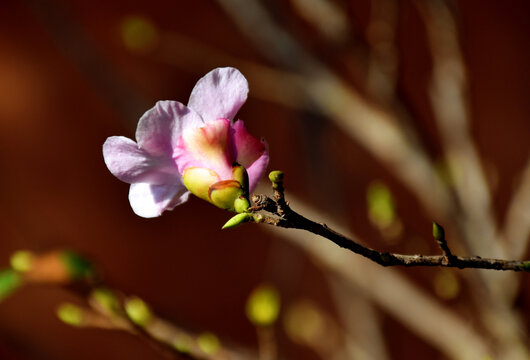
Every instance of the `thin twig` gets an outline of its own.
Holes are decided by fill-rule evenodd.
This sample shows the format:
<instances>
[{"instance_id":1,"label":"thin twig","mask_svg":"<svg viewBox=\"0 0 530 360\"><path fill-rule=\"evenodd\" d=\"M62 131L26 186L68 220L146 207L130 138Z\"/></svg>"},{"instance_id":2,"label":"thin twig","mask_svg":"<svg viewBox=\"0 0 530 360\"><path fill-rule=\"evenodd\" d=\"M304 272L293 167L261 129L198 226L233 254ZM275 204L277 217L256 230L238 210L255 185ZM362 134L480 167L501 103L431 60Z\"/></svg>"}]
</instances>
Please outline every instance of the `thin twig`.
<instances>
[{"instance_id":1,"label":"thin twig","mask_svg":"<svg viewBox=\"0 0 530 360\"><path fill-rule=\"evenodd\" d=\"M530 261L509 260L482 258L480 256L466 257L453 255L444 239L442 243L445 249L445 254L439 255L423 255L419 254L411 255L401 254L386 252L381 252L363 245L329 228L326 224L320 223L310 220L294 211L285 200L283 192L283 185L279 184L273 184L276 200L268 198L267 203L274 202L278 205L276 212L268 212L272 215L264 214L262 217L262 222L271 225L279 227L305 230L321 236L330 240L341 247L367 258L383 266L403 266L407 267L420 266L438 267L472 268L519 271L530 271ZM264 195L254 195L253 200L263 199Z\"/></svg>"}]
</instances>

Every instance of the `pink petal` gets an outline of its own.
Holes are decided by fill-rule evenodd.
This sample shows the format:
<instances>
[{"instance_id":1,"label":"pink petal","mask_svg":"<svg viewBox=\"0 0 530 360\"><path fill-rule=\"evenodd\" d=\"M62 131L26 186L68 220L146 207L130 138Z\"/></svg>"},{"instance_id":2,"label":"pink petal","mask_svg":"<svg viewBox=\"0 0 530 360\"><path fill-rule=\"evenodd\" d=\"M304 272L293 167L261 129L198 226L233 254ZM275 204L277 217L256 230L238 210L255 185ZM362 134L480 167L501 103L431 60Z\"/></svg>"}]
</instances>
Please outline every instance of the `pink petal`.
<instances>
[{"instance_id":1,"label":"pink petal","mask_svg":"<svg viewBox=\"0 0 530 360\"><path fill-rule=\"evenodd\" d=\"M207 123L220 118L224 118L232 120L239 109L246 100L248 92L248 83L244 76L235 68L225 67L227 68L218 68L211 71L199 80L193 89L189 99L188 106L202 116L203 120Z\"/></svg>"},{"instance_id":2,"label":"pink petal","mask_svg":"<svg viewBox=\"0 0 530 360\"><path fill-rule=\"evenodd\" d=\"M191 129L186 130L178 143L173 156L182 175L187 168L193 167L209 169L217 173L222 180L231 179L232 173L232 164L235 159L233 147L230 134L230 122L226 119L219 119L208 123L208 124L201 128Z\"/></svg>"},{"instance_id":3,"label":"pink petal","mask_svg":"<svg viewBox=\"0 0 530 360\"><path fill-rule=\"evenodd\" d=\"M129 193L129 201L134 212L141 217L148 218L157 217L161 215L163 211L172 210L174 207L187 201L190 194L181 182L171 185L155 185L144 183L136 183L131 185Z\"/></svg>"},{"instance_id":4,"label":"pink petal","mask_svg":"<svg viewBox=\"0 0 530 360\"><path fill-rule=\"evenodd\" d=\"M121 180L128 183L141 182L156 184L171 184L180 181L180 175L170 156L154 156L139 148L134 141L122 136L114 136L108 138L103 145L103 154L105 163L112 174Z\"/></svg>"},{"instance_id":5,"label":"pink petal","mask_svg":"<svg viewBox=\"0 0 530 360\"><path fill-rule=\"evenodd\" d=\"M176 101L158 101L154 107L149 110L140 118L136 132L136 137L139 147L147 151L152 155L162 155L171 156L174 147L185 129L203 126L204 122L198 114L181 103Z\"/></svg>"},{"instance_id":6,"label":"pink petal","mask_svg":"<svg viewBox=\"0 0 530 360\"><path fill-rule=\"evenodd\" d=\"M236 162L245 167L249 176L249 184L250 192L254 190L265 171L268 164L269 158L266 144L264 142L257 139L248 132L245 127L243 121L239 120L233 124L233 140L236 151Z\"/></svg>"}]
</instances>

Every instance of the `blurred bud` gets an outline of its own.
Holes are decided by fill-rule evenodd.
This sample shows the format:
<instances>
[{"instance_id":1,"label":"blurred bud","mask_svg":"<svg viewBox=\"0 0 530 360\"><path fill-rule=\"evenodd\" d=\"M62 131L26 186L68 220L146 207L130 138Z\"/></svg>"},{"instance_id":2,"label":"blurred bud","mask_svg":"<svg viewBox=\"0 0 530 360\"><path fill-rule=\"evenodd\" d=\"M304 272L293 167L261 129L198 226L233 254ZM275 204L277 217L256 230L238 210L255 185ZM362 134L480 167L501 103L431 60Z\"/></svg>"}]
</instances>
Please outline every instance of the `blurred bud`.
<instances>
[{"instance_id":1,"label":"blurred bud","mask_svg":"<svg viewBox=\"0 0 530 360\"><path fill-rule=\"evenodd\" d=\"M246 308L246 313L249 320L256 326L268 326L273 324L277 319L279 314L281 301L278 291L273 286L264 284L266 285L261 285L252 291L247 301Z\"/></svg>"},{"instance_id":2,"label":"blurred bud","mask_svg":"<svg viewBox=\"0 0 530 360\"><path fill-rule=\"evenodd\" d=\"M143 327L147 325L152 319L152 314L150 309L146 303L141 299L137 297L133 297L125 301L125 310L128 316L131 320L133 322L137 325Z\"/></svg>"},{"instance_id":3,"label":"blurred bud","mask_svg":"<svg viewBox=\"0 0 530 360\"><path fill-rule=\"evenodd\" d=\"M177 339L176 339L172 342L172 346L178 351L185 354L190 352L190 350L193 345L193 338L187 335L183 334L179 335Z\"/></svg>"},{"instance_id":4,"label":"blurred bud","mask_svg":"<svg viewBox=\"0 0 530 360\"><path fill-rule=\"evenodd\" d=\"M115 315L119 313L121 308L120 303L118 299L114 293L110 290L106 288L97 288L92 291L90 296L90 300L92 300L103 313L110 315Z\"/></svg>"},{"instance_id":5,"label":"blurred bud","mask_svg":"<svg viewBox=\"0 0 530 360\"><path fill-rule=\"evenodd\" d=\"M308 300L301 300L296 302L287 308L283 321L284 328L286 333L293 342L302 345L307 346L320 354L325 354L324 358L333 358L333 354L341 347L342 337L342 330L337 321L312 301Z\"/></svg>"},{"instance_id":6,"label":"blurred bud","mask_svg":"<svg viewBox=\"0 0 530 360\"><path fill-rule=\"evenodd\" d=\"M448 269L441 270L435 275L433 283L436 294L441 298L445 300L449 300L453 299L457 297L460 291L460 285L457 277L454 272Z\"/></svg>"},{"instance_id":7,"label":"blurred bud","mask_svg":"<svg viewBox=\"0 0 530 360\"><path fill-rule=\"evenodd\" d=\"M72 326L81 326L83 321L83 310L79 307L73 304L69 303L61 304L57 310L57 315L60 320L65 323Z\"/></svg>"},{"instance_id":8,"label":"blurred bud","mask_svg":"<svg viewBox=\"0 0 530 360\"><path fill-rule=\"evenodd\" d=\"M212 333L208 332L199 335L197 339L197 343L200 349L205 353L211 355L217 352L220 348L220 341L216 335Z\"/></svg>"},{"instance_id":9,"label":"blurred bud","mask_svg":"<svg viewBox=\"0 0 530 360\"><path fill-rule=\"evenodd\" d=\"M369 186L367 190L367 200L368 216L371 222L381 233L385 240L392 242L396 240L401 234L403 230L403 226L396 213L394 198L390 190L386 185L379 181L374 181Z\"/></svg>"},{"instance_id":10,"label":"blurred bud","mask_svg":"<svg viewBox=\"0 0 530 360\"><path fill-rule=\"evenodd\" d=\"M226 229L235 227L240 225L246 222L253 220L254 217L253 214L247 213L239 213L234 216L230 219L223 225L222 229Z\"/></svg>"},{"instance_id":11,"label":"blurred bud","mask_svg":"<svg viewBox=\"0 0 530 360\"><path fill-rule=\"evenodd\" d=\"M0 301L11 294L15 290L22 284L22 280L19 275L15 270L11 269L7 269L0 271Z\"/></svg>"},{"instance_id":12,"label":"blurred bud","mask_svg":"<svg viewBox=\"0 0 530 360\"><path fill-rule=\"evenodd\" d=\"M87 279L94 277L95 272L92 264L85 258L79 254L72 251L62 251L61 254L61 260L64 265L67 272L72 280L76 280Z\"/></svg>"},{"instance_id":13,"label":"blurred bud","mask_svg":"<svg viewBox=\"0 0 530 360\"><path fill-rule=\"evenodd\" d=\"M14 252L10 258L11 267L15 270L19 272L26 272L30 270L33 266L34 254L28 251L22 250Z\"/></svg>"},{"instance_id":14,"label":"blurred bud","mask_svg":"<svg viewBox=\"0 0 530 360\"><path fill-rule=\"evenodd\" d=\"M122 40L126 48L131 51L141 53L145 53L154 49L158 42L158 32L154 25L146 18L139 16L128 16L121 22L121 34Z\"/></svg>"},{"instance_id":15,"label":"blurred bud","mask_svg":"<svg viewBox=\"0 0 530 360\"><path fill-rule=\"evenodd\" d=\"M295 343L308 345L318 340L325 332L325 321L319 309L310 301L301 301L289 307L284 318L284 327L287 334Z\"/></svg>"}]
</instances>

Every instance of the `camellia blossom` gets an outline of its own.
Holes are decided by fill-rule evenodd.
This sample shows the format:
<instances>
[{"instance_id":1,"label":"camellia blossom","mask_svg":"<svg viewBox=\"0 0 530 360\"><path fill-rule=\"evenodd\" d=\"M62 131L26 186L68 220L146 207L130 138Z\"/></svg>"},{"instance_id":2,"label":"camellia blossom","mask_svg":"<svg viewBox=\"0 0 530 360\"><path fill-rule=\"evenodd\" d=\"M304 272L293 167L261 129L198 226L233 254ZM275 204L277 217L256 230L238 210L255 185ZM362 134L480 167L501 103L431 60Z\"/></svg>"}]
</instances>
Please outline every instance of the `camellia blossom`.
<instances>
[{"instance_id":1,"label":"camellia blossom","mask_svg":"<svg viewBox=\"0 0 530 360\"><path fill-rule=\"evenodd\" d=\"M163 212L187 201L191 193L224 209L234 210L234 199L253 191L262 176L269 160L266 144L249 134L241 120L233 121L234 117L247 98L248 84L244 76L235 68L217 68L207 74L197 82L192 92L187 107L178 101L160 101L140 118L136 132L136 141L120 136L108 137L103 146L103 154L106 165L112 174L121 180L130 184L129 199L132 209L137 215L148 218L160 216Z\"/></svg>"}]
</instances>

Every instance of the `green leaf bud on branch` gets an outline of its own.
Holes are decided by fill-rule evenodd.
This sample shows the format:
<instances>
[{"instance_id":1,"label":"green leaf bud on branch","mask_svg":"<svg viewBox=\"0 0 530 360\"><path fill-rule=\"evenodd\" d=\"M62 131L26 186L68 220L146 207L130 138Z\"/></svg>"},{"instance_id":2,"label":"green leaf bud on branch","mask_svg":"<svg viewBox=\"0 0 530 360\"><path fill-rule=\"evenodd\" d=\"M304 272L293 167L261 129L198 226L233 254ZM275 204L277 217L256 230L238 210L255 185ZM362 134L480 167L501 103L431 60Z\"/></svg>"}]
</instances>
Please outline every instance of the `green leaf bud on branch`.
<instances>
[{"instance_id":1,"label":"green leaf bud on branch","mask_svg":"<svg viewBox=\"0 0 530 360\"><path fill-rule=\"evenodd\" d=\"M440 241L445 241L445 233L444 228L434 221L432 222L433 226L433 236L435 240Z\"/></svg>"},{"instance_id":2,"label":"green leaf bud on branch","mask_svg":"<svg viewBox=\"0 0 530 360\"><path fill-rule=\"evenodd\" d=\"M21 272L27 272L32 268L34 259L34 254L28 251L22 250L17 251L11 255L10 260L11 267L16 271Z\"/></svg>"},{"instance_id":3,"label":"green leaf bud on branch","mask_svg":"<svg viewBox=\"0 0 530 360\"><path fill-rule=\"evenodd\" d=\"M93 278L95 274L94 268L91 262L79 254L72 251L63 251L61 254L61 260L67 271L72 280L88 279Z\"/></svg>"},{"instance_id":4,"label":"green leaf bud on branch","mask_svg":"<svg viewBox=\"0 0 530 360\"><path fill-rule=\"evenodd\" d=\"M15 270L11 269L7 269L0 271L0 301L11 294L15 290L22 284L22 280L19 274Z\"/></svg>"},{"instance_id":5,"label":"green leaf bud on branch","mask_svg":"<svg viewBox=\"0 0 530 360\"><path fill-rule=\"evenodd\" d=\"M57 315L60 320L65 323L72 326L81 326L83 322L83 310L79 307L73 304L69 303L61 304L57 310Z\"/></svg>"},{"instance_id":6,"label":"green leaf bud on branch","mask_svg":"<svg viewBox=\"0 0 530 360\"><path fill-rule=\"evenodd\" d=\"M132 322L141 327L145 327L152 319L152 314L150 309L148 305L141 299L137 297L133 297L125 301L125 310L128 316Z\"/></svg>"},{"instance_id":7,"label":"green leaf bud on branch","mask_svg":"<svg viewBox=\"0 0 530 360\"><path fill-rule=\"evenodd\" d=\"M246 222L252 221L254 219L254 215L250 213L239 213L230 219L223 225L222 229L226 229L235 227L240 225Z\"/></svg>"},{"instance_id":8,"label":"green leaf bud on branch","mask_svg":"<svg viewBox=\"0 0 530 360\"><path fill-rule=\"evenodd\" d=\"M215 334L208 332L199 335L197 339L197 343L200 349L205 353L210 355L214 354L220 349L221 345L221 344L218 338Z\"/></svg>"},{"instance_id":9,"label":"green leaf bud on branch","mask_svg":"<svg viewBox=\"0 0 530 360\"><path fill-rule=\"evenodd\" d=\"M283 186L283 181L284 175L282 171L276 170L269 173L269 179L271 182L273 186L273 189L278 189Z\"/></svg>"}]
</instances>

